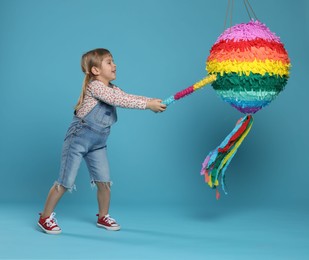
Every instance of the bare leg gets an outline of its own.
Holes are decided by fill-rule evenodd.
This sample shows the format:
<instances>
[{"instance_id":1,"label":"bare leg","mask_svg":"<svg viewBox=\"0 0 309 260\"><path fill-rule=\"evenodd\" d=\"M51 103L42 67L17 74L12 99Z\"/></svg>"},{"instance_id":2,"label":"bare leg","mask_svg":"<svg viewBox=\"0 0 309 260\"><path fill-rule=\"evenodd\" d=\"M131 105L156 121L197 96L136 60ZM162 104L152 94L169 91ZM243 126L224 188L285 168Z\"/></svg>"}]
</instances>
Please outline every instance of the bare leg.
<instances>
[{"instance_id":1,"label":"bare leg","mask_svg":"<svg viewBox=\"0 0 309 260\"><path fill-rule=\"evenodd\" d=\"M110 183L106 182L96 182L97 188L97 196L99 211L99 218L100 218L108 214L109 210L110 202L110 196L111 198L110 191Z\"/></svg>"},{"instance_id":2,"label":"bare leg","mask_svg":"<svg viewBox=\"0 0 309 260\"><path fill-rule=\"evenodd\" d=\"M41 215L42 218L49 217L54 210L57 204L67 189L62 186L56 184L52 186L49 192L45 205L44 209Z\"/></svg>"}]
</instances>

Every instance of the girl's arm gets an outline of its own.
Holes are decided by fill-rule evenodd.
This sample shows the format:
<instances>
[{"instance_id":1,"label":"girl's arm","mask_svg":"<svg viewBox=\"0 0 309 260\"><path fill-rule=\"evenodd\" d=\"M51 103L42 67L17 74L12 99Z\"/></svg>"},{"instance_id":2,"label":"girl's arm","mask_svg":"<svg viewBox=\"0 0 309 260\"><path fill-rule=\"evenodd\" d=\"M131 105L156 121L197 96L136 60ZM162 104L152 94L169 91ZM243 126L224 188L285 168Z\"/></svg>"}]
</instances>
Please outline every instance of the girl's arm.
<instances>
[{"instance_id":1,"label":"girl's arm","mask_svg":"<svg viewBox=\"0 0 309 260\"><path fill-rule=\"evenodd\" d=\"M120 88L114 85L114 88L127 95L129 96L127 97L131 96L133 98L139 98L143 99L147 101L154 99L152 98L146 97L144 96L134 95L126 93Z\"/></svg>"},{"instance_id":2,"label":"girl's arm","mask_svg":"<svg viewBox=\"0 0 309 260\"><path fill-rule=\"evenodd\" d=\"M89 86L90 90L94 98L98 99L110 105L119 107L137 109L148 109L147 104L151 99L146 97L134 95L126 93L119 88L114 86L115 87L109 87L104 85L102 82L98 81L94 81L89 84Z\"/></svg>"}]
</instances>

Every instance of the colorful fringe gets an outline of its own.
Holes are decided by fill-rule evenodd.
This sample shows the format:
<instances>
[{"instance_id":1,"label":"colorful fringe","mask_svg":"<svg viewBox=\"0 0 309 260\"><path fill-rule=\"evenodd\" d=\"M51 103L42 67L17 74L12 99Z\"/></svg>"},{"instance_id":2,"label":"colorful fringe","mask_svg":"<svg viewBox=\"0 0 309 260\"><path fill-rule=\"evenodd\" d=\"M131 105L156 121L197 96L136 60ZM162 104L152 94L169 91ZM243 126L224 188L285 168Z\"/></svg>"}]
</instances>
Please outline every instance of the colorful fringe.
<instances>
[{"instance_id":1,"label":"colorful fringe","mask_svg":"<svg viewBox=\"0 0 309 260\"><path fill-rule=\"evenodd\" d=\"M205 176L205 180L211 188L217 188L219 185L219 179L221 176L221 183L223 191L227 194L225 187L225 171L235 154L238 148L242 142L249 132L253 123L253 119L251 115L249 115L239 120L235 127L232 131L225 139L216 149L209 153L204 162L202 167L201 174ZM217 199L219 199L220 195L217 189L216 194Z\"/></svg>"},{"instance_id":2,"label":"colorful fringe","mask_svg":"<svg viewBox=\"0 0 309 260\"><path fill-rule=\"evenodd\" d=\"M175 95L171 96L163 101L162 103L168 105L172 104L173 103L177 100L181 99L197 90L202 88L206 85L216 80L216 76L214 75L210 75L199 81L193 85L181 91L176 93Z\"/></svg>"}]
</instances>

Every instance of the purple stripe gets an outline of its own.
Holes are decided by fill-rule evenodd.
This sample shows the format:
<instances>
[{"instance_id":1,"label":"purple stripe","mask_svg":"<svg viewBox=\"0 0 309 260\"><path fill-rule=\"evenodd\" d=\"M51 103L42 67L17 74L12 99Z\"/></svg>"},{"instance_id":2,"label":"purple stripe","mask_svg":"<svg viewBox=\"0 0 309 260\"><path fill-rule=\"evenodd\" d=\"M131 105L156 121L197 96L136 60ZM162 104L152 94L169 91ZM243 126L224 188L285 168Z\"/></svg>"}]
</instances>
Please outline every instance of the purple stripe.
<instances>
[{"instance_id":1,"label":"purple stripe","mask_svg":"<svg viewBox=\"0 0 309 260\"><path fill-rule=\"evenodd\" d=\"M231 104L232 106L242 113L247 114L253 114L255 113L261 109L263 108L261 107L239 107L233 104Z\"/></svg>"}]
</instances>

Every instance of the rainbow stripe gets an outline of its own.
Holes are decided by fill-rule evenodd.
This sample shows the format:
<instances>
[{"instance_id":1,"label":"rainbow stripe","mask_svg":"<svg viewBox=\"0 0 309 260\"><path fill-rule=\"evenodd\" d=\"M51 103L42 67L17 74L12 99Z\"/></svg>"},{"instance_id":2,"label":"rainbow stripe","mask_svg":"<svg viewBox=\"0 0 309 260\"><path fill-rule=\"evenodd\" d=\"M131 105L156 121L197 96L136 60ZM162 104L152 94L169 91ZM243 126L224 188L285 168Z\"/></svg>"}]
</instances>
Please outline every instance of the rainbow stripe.
<instances>
[{"instance_id":1,"label":"rainbow stripe","mask_svg":"<svg viewBox=\"0 0 309 260\"><path fill-rule=\"evenodd\" d=\"M252 20L248 23L238 24L224 31L219 37L211 49L206 64L206 69L210 75L217 75L216 80L211 84L222 99L230 104L241 112L247 114L251 114L256 112L268 104L277 97L278 94L283 90L289 76L289 71L291 66L288 54L280 40L280 38L273 33L261 22Z\"/></svg>"}]
</instances>

